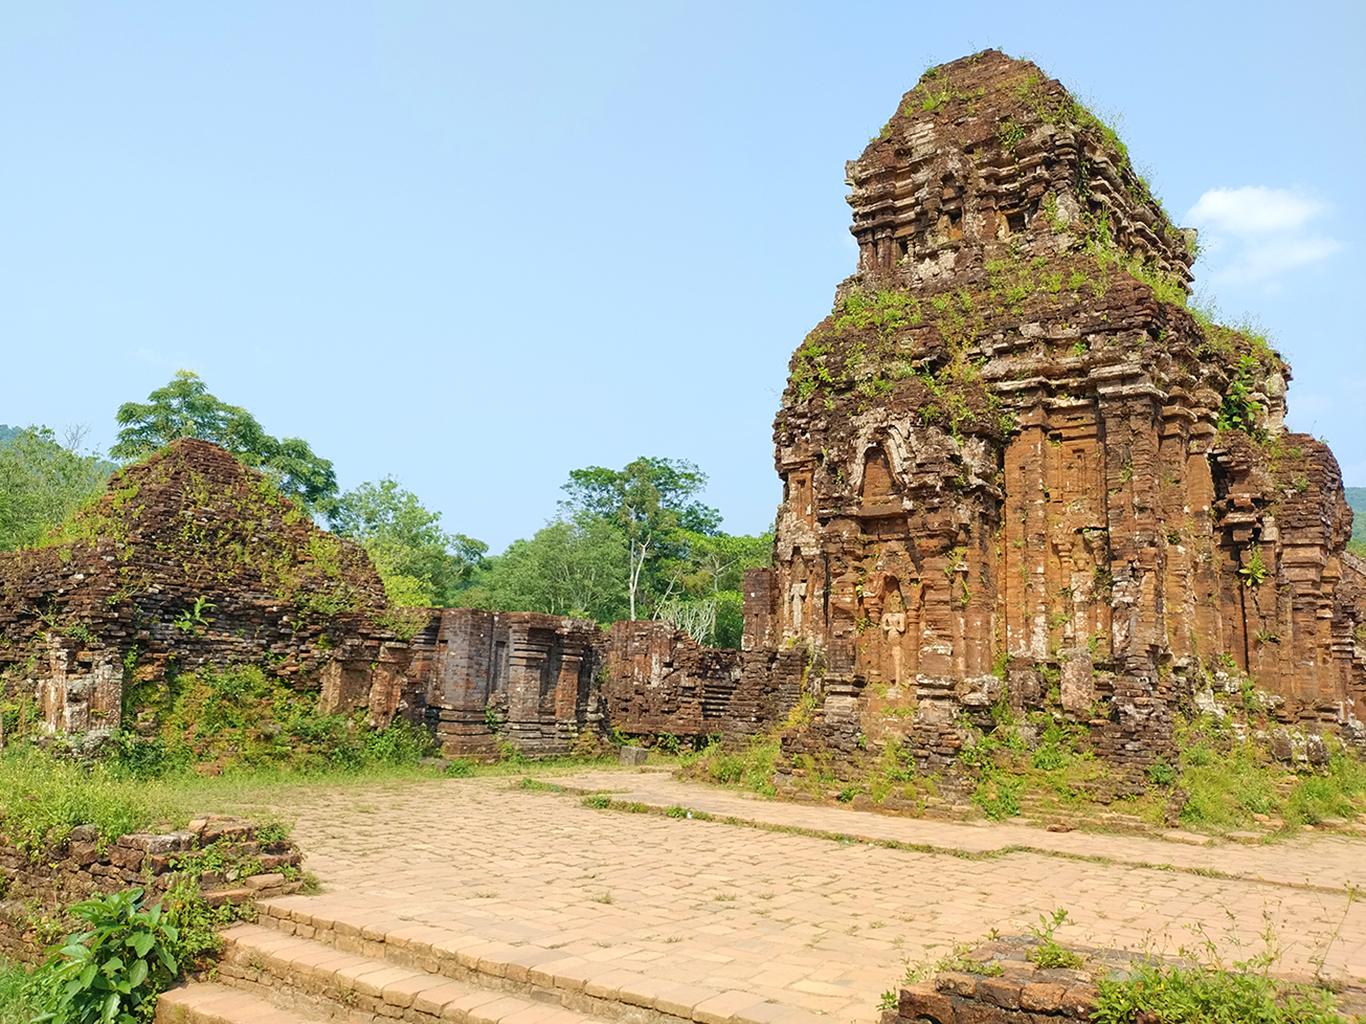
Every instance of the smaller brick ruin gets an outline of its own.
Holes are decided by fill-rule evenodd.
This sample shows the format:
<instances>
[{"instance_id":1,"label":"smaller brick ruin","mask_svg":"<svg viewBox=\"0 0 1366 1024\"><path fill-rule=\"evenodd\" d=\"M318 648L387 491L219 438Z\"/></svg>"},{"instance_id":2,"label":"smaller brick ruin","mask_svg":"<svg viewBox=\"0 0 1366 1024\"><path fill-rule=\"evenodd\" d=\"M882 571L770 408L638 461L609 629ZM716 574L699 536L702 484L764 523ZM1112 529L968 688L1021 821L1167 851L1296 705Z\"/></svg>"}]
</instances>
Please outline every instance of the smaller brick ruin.
<instances>
[{"instance_id":1,"label":"smaller brick ruin","mask_svg":"<svg viewBox=\"0 0 1366 1024\"><path fill-rule=\"evenodd\" d=\"M1127 970L1140 954L1090 948L1075 952L1081 965L1074 968L1038 968L1029 958L1038 946L1037 940L1015 937L986 942L962 956L956 969L940 971L931 979L898 989L897 1008L882 1011L882 1024L1049 1024L1088 1020L1099 996L1096 980Z\"/></svg>"},{"instance_id":2,"label":"smaller brick ruin","mask_svg":"<svg viewBox=\"0 0 1366 1024\"><path fill-rule=\"evenodd\" d=\"M1196 972L1202 969L1192 960L1107 948L1084 946L1055 946L1051 952L1073 957L1076 967L1041 967L1036 963L1041 943L1037 937L1010 936L983 942L964 952L930 979L898 988L896 1008L883 1010L880 1024L1060 1024L1090 1020L1102 997L1101 984L1130 978L1139 967ZM1337 1010L1346 1019L1361 1008L1361 989L1349 988L1337 995ZM1158 1018L1141 1010L1136 1019L1138 1024Z\"/></svg>"},{"instance_id":3,"label":"smaller brick ruin","mask_svg":"<svg viewBox=\"0 0 1366 1024\"><path fill-rule=\"evenodd\" d=\"M103 498L81 511L51 545L0 555L0 672L6 695L31 695L50 728L68 733L107 732L120 727L122 686L208 665L266 664L274 675L309 686L344 637L368 660L388 665L400 648L383 619L387 607L382 584L362 548L322 531L227 452L203 441L181 440L150 459L113 475ZM377 709L393 703L391 695L376 693Z\"/></svg>"}]
</instances>

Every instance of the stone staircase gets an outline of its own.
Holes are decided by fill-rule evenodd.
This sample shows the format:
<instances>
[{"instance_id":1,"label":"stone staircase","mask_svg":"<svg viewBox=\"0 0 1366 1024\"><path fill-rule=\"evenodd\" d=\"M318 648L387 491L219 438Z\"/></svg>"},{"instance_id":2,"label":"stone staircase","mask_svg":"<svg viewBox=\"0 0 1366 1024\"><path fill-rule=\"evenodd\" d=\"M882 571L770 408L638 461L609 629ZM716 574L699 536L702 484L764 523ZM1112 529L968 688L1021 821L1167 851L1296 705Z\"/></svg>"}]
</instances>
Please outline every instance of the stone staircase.
<instances>
[{"instance_id":1,"label":"stone staircase","mask_svg":"<svg viewBox=\"0 0 1366 1024\"><path fill-rule=\"evenodd\" d=\"M193 983L162 995L155 1020L164 1024L290 1024L338 1020L361 1022L401 1020L422 1024L457 1021L470 1024L586 1024L589 1018L553 1002L552 991L515 995L507 991L400 965L391 960L343 952L334 946L255 925L241 925L224 935L227 945L216 983Z\"/></svg>"},{"instance_id":2,"label":"stone staircase","mask_svg":"<svg viewBox=\"0 0 1366 1024\"><path fill-rule=\"evenodd\" d=\"M643 975L536 946L508 944L420 925L391 931L311 914L305 902L297 897L286 904L262 902L258 923L239 923L223 932L225 947L214 981L190 982L159 997L156 1024L317 1024L326 1020L362 1024L399 1020L418 1024L588 1024L621 1020L630 1024L817 1024L816 1014L737 990L718 992L672 982L666 974Z\"/></svg>"}]
</instances>

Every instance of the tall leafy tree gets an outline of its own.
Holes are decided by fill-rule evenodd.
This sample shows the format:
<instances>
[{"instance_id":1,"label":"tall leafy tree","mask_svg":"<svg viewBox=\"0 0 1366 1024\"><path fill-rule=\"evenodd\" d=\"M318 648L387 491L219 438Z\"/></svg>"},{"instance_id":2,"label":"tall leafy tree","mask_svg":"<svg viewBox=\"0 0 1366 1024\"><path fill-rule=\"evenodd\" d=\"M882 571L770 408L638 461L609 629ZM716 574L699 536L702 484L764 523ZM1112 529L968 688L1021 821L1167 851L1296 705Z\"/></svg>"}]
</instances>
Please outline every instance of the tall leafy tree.
<instances>
[{"instance_id":1,"label":"tall leafy tree","mask_svg":"<svg viewBox=\"0 0 1366 1024\"><path fill-rule=\"evenodd\" d=\"M0 445L0 551L37 544L47 532L64 520L76 507L102 491L114 466L93 455L82 455L58 442L53 432L45 426L14 430Z\"/></svg>"},{"instance_id":2,"label":"tall leafy tree","mask_svg":"<svg viewBox=\"0 0 1366 1024\"><path fill-rule=\"evenodd\" d=\"M743 578L745 569L771 564L773 537L771 532L756 536L700 533L685 530L681 535L682 545L679 555L667 564L668 588L656 606L655 617L672 621L700 643L721 648L739 648L743 629Z\"/></svg>"},{"instance_id":3,"label":"tall leafy tree","mask_svg":"<svg viewBox=\"0 0 1366 1024\"><path fill-rule=\"evenodd\" d=\"M721 514L698 500L707 478L694 464L659 458L639 458L619 471L595 466L571 472L558 517L529 540L516 540L503 555L487 560L471 586L457 600L471 606L589 617L604 624L645 614L672 621L702 643L722 647L739 647L742 629L742 581L745 568L770 563L773 535L731 536L720 532Z\"/></svg>"},{"instance_id":4,"label":"tall leafy tree","mask_svg":"<svg viewBox=\"0 0 1366 1024\"><path fill-rule=\"evenodd\" d=\"M487 544L462 535L446 533L440 526L441 515L425 508L415 494L401 487L393 478L385 478L377 484L367 482L341 495L329 508L328 517L335 532L360 542L370 555L393 603L406 606L448 606L457 594L467 586L487 551Z\"/></svg>"},{"instance_id":5,"label":"tall leafy tree","mask_svg":"<svg viewBox=\"0 0 1366 1024\"><path fill-rule=\"evenodd\" d=\"M671 588L695 597L727 590L739 591L742 587L744 571L749 568L771 564L773 535L770 531L760 535L732 535L721 532L710 534L684 530L681 535L683 546L680 557L670 566L670 576L675 585Z\"/></svg>"},{"instance_id":6,"label":"tall leafy tree","mask_svg":"<svg viewBox=\"0 0 1366 1024\"><path fill-rule=\"evenodd\" d=\"M581 525L600 519L618 528L625 542L624 572L630 619L635 619L642 600L663 564L678 553L682 531L710 534L717 532L721 519L719 512L696 499L708 480L695 464L682 460L641 457L620 470L592 467L571 471L569 482L562 486L568 497L560 503L563 511Z\"/></svg>"},{"instance_id":7,"label":"tall leafy tree","mask_svg":"<svg viewBox=\"0 0 1366 1024\"><path fill-rule=\"evenodd\" d=\"M619 530L602 517L582 520L554 520L530 539L514 541L503 555L491 559L475 585L461 596L460 601L473 606L573 616L608 623L624 617L627 611L626 591L621 568L627 555L624 539Z\"/></svg>"},{"instance_id":8,"label":"tall leafy tree","mask_svg":"<svg viewBox=\"0 0 1366 1024\"><path fill-rule=\"evenodd\" d=\"M332 463L314 454L307 442L297 438L277 439L266 433L258 421L245 409L224 403L208 392L205 383L193 371L180 369L168 384L151 392L147 403L126 402L117 410L116 419L121 428L110 456L126 461L142 459L180 437L194 437L220 445L248 466L263 471L286 496L298 500L312 512L326 511L338 491Z\"/></svg>"}]
</instances>

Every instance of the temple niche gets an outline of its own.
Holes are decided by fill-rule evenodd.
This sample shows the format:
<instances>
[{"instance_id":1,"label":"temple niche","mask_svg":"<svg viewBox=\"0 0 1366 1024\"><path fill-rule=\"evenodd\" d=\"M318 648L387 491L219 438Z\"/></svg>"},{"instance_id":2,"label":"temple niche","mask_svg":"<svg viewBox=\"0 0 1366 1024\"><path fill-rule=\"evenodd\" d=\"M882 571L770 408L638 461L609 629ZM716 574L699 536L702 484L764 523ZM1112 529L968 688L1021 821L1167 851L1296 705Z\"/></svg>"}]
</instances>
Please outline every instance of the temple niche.
<instances>
[{"instance_id":1,"label":"temple niche","mask_svg":"<svg viewBox=\"0 0 1366 1024\"><path fill-rule=\"evenodd\" d=\"M1284 428L1287 366L1262 338L1219 326L1188 308L1195 233L1175 226L1137 173L1118 137L1031 63L988 51L928 71L848 171L858 271L837 287L833 309L796 351L775 425L775 464L785 486L774 538L774 622L764 625L780 649L805 649L813 669L802 685L819 700L815 719L788 737L791 749L862 749L897 742L929 770L952 763L973 723L990 728L992 706L1048 711L1086 725L1097 752L1137 769L1171 753L1174 706L1225 676L1242 674L1273 695L1272 718L1359 734L1366 696L1361 563L1343 550L1352 525L1335 459L1324 444Z\"/></svg>"}]
</instances>

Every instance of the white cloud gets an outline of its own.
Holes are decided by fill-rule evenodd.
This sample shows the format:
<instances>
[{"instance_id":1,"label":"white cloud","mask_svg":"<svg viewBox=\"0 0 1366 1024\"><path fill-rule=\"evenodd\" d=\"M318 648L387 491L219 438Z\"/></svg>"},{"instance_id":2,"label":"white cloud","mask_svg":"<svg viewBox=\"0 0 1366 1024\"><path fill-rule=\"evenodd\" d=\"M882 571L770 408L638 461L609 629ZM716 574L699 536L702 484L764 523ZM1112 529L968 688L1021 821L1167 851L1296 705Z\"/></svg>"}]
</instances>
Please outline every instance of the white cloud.
<instances>
[{"instance_id":1,"label":"white cloud","mask_svg":"<svg viewBox=\"0 0 1366 1024\"><path fill-rule=\"evenodd\" d=\"M1188 218L1213 230L1222 230L1245 236L1297 230L1327 209L1319 200L1285 189L1273 189L1262 186L1249 186L1236 189L1213 189L1205 192L1188 214Z\"/></svg>"},{"instance_id":2,"label":"white cloud","mask_svg":"<svg viewBox=\"0 0 1366 1024\"><path fill-rule=\"evenodd\" d=\"M1310 222L1328 212L1328 206L1314 197L1289 189L1248 186L1234 189L1220 188L1206 191L1188 213L1187 220L1200 229L1212 270L1212 279L1236 284L1273 283L1284 272L1324 260L1344 247L1340 240L1307 231Z\"/></svg>"}]
</instances>

